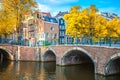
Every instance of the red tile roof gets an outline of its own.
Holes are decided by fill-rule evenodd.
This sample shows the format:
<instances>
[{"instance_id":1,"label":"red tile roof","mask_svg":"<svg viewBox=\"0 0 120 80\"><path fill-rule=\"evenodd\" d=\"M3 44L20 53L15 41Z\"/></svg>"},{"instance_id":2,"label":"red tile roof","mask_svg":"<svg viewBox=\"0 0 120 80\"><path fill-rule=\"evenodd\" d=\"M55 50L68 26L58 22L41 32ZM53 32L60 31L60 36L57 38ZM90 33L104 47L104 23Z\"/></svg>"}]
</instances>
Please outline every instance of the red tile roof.
<instances>
[{"instance_id":1,"label":"red tile roof","mask_svg":"<svg viewBox=\"0 0 120 80\"><path fill-rule=\"evenodd\" d=\"M51 14L48 12L40 12L44 15L45 14L47 16L51 17Z\"/></svg>"}]
</instances>

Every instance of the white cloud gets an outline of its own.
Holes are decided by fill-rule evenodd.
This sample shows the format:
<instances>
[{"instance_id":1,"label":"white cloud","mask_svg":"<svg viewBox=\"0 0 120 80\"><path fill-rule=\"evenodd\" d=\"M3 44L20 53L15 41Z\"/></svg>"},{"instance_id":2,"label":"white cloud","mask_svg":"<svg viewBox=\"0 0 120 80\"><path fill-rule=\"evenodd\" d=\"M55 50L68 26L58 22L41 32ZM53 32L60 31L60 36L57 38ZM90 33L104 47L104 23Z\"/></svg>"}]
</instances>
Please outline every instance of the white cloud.
<instances>
[{"instance_id":1,"label":"white cloud","mask_svg":"<svg viewBox=\"0 0 120 80\"><path fill-rule=\"evenodd\" d=\"M39 4L38 5L39 7L38 8L40 11L49 12L51 11L51 7L47 5Z\"/></svg>"}]
</instances>

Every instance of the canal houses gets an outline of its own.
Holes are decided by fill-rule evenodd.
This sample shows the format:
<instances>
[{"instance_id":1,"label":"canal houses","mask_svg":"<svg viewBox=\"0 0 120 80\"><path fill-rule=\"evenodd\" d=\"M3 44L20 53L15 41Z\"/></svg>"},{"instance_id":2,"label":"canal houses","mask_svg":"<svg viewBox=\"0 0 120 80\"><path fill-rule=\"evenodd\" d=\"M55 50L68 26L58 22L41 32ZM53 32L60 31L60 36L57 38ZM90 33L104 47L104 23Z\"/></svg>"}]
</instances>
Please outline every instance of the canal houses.
<instances>
[{"instance_id":1,"label":"canal houses","mask_svg":"<svg viewBox=\"0 0 120 80\"><path fill-rule=\"evenodd\" d=\"M23 24L24 24L22 27L23 31L22 29L23 32L21 33L25 34L23 36L25 41L25 45L26 44L30 46L36 46L47 45L54 44L58 44L58 34L59 36L58 30L59 30L58 26L58 22L56 18L52 17L50 13L44 12L40 12L38 11L33 14L31 15L28 15ZM29 42L26 42L27 41Z\"/></svg>"}]
</instances>

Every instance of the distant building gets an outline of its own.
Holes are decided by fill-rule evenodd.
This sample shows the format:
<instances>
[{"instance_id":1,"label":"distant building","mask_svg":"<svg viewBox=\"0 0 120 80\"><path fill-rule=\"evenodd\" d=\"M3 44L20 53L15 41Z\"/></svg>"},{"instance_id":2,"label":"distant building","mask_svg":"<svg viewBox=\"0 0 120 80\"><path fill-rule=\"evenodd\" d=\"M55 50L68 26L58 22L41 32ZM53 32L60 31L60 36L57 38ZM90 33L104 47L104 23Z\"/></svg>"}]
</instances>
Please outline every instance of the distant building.
<instances>
[{"instance_id":1,"label":"distant building","mask_svg":"<svg viewBox=\"0 0 120 80\"><path fill-rule=\"evenodd\" d=\"M54 17L56 17L59 23L59 44L64 44L65 42L65 37L66 39L65 35L66 37L65 30L66 32L65 24L66 24L64 19L63 18L64 15L69 13L67 12L61 12L61 11Z\"/></svg>"},{"instance_id":2,"label":"distant building","mask_svg":"<svg viewBox=\"0 0 120 80\"><path fill-rule=\"evenodd\" d=\"M64 15L69 13L67 12L61 12L61 11L54 17L56 17L59 23L59 44L63 44L72 43L73 41L72 37L71 39L69 35L66 35L65 31L66 33L66 23L64 19L63 18Z\"/></svg>"},{"instance_id":3,"label":"distant building","mask_svg":"<svg viewBox=\"0 0 120 80\"><path fill-rule=\"evenodd\" d=\"M108 20L110 20L116 17L118 17L118 15L114 13L103 12L99 13L105 18Z\"/></svg>"}]
</instances>

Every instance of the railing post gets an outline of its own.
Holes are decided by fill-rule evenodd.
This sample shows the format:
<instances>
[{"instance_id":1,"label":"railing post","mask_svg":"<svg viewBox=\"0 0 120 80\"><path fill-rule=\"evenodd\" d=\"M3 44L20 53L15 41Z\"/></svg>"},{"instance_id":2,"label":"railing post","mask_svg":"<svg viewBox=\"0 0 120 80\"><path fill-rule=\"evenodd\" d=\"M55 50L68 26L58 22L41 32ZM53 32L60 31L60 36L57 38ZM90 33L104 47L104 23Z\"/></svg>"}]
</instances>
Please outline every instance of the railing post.
<instances>
[{"instance_id":1,"label":"railing post","mask_svg":"<svg viewBox=\"0 0 120 80\"><path fill-rule=\"evenodd\" d=\"M101 37L98 39L100 39L99 43L101 47Z\"/></svg>"},{"instance_id":2,"label":"railing post","mask_svg":"<svg viewBox=\"0 0 120 80\"><path fill-rule=\"evenodd\" d=\"M112 42L112 38L110 36L109 46L111 47Z\"/></svg>"}]
</instances>

